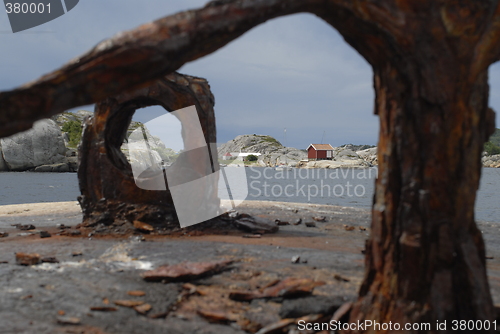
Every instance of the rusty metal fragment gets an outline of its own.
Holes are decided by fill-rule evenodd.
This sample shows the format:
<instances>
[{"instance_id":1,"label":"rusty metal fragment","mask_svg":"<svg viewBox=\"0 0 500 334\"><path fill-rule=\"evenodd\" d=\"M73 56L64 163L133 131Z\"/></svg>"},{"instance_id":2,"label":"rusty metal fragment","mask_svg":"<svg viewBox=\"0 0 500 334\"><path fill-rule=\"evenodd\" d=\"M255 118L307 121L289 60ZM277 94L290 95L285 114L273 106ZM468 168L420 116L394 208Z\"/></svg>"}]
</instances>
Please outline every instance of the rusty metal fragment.
<instances>
[{"instance_id":1,"label":"rusty metal fragment","mask_svg":"<svg viewBox=\"0 0 500 334\"><path fill-rule=\"evenodd\" d=\"M237 216L233 219L231 219L232 223L238 228L248 232L251 232L257 234L274 233L278 231L279 227L272 221L268 219L256 216L252 216L247 214L242 213Z\"/></svg>"},{"instance_id":2,"label":"rusty metal fragment","mask_svg":"<svg viewBox=\"0 0 500 334\"><path fill-rule=\"evenodd\" d=\"M332 317L331 320L337 322L342 320L348 318L348 315L352 308L353 304L353 302L347 302L343 304L335 311L335 312Z\"/></svg>"},{"instance_id":3,"label":"rusty metal fragment","mask_svg":"<svg viewBox=\"0 0 500 334\"><path fill-rule=\"evenodd\" d=\"M113 307L103 306L93 306L95 307L90 307L91 312L92 311L105 312L113 312L117 311L117 308Z\"/></svg>"},{"instance_id":4,"label":"rusty metal fragment","mask_svg":"<svg viewBox=\"0 0 500 334\"><path fill-rule=\"evenodd\" d=\"M33 224L14 224L16 225L12 225L15 226L17 229L25 231L37 229L36 228Z\"/></svg>"},{"instance_id":5,"label":"rusty metal fragment","mask_svg":"<svg viewBox=\"0 0 500 334\"><path fill-rule=\"evenodd\" d=\"M234 291L230 293L229 297L234 300L243 301L250 301L254 299L282 297L285 298L291 298L309 295L313 292L314 288L325 284L325 282L317 281L306 278L296 278L290 277L276 283L276 284L266 288L262 291L257 290L255 291Z\"/></svg>"},{"instance_id":6,"label":"rusty metal fragment","mask_svg":"<svg viewBox=\"0 0 500 334\"><path fill-rule=\"evenodd\" d=\"M149 224L144 223L136 220L136 221L133 222L134 229L135 228L140 231L145 232L150 232L154 231L154 227Z\"/></svg>"},{"instance_id":7,"label":"rusty metal fragment","mask_svg":"<svg viewBox=\"0 0 500 334\"><path fill-rule=\"evenodd\" d=\"M140 296L144 296L147 294L144 291L140 290L130 290L132 291L128 291L127 294L131 296L142 297Z\"/></svg>"},{"instance_id":8,"label":"rusty metal fragment","mask_svg":"<svg viewBox=\"0 0 500 334\"><path fill-rule=\"evenodd\" d=\"M198 310L198 314L205 318L206 319L210 322L215 323L227 323L238 320L238 317L228 312L219 311L215 310Z\"/></svg>"},{"instance_id":9,"label":"rusty metal fragment","mask_svg":"<svg viewBox=\"0 0 500 334\"><path fill-rule=\"evenodd\" d=\"M112 302L115 304L115 305L124 307L133 308L140 305L144 304L144 301L134 300L116 300Z\"/></svg>"},{"instance_id":10,"label":"rusty metal fragment","mask_svg":"<svg viewBox=\"0 0 500 334\"><path fill-rule=\"evenodd\" d=\"M133 307L136 312L140 314L144 315L149 312L152 308L152 306L151 305L146 303L147 304L143 304Z\"/></svg>"},{"instance_id":11,"label":"rusty metal fragment","mask_svg":"<svg viewBox=\"0 0 500 334\"><path fill-rule=\"evenodd\" d=\"M220 261L204 262L184 262L174 265L166 265L150 271L147 271L141 275L146 281L182 281L191 280L220 272L234 261L229 260L218 260Z\"/></svg>"},{"instance_id":12,"label":"rusty metal fragment","mask_svg":"<svg viewBox=\"0 0 500 334\"><path fill-rule=\"evenodd\" d=\"M81 323L81 319L77 317L62 316L58 316L56 319L59 324L64 325L78 325Z\"/></svg>"},{"instance_id":13,"label":"rusty metal fragment","mask_svg":"<svg viewBox=\"0 0 500 334\"><path fill-rule=\"evenodd\" d=\"M15 254L16 258L16 262L18 265L22 265L26 266L39 264L41 260L41 258L40 254L34 253L24 253L20 252Z\"/></svg>"}]
</instances>

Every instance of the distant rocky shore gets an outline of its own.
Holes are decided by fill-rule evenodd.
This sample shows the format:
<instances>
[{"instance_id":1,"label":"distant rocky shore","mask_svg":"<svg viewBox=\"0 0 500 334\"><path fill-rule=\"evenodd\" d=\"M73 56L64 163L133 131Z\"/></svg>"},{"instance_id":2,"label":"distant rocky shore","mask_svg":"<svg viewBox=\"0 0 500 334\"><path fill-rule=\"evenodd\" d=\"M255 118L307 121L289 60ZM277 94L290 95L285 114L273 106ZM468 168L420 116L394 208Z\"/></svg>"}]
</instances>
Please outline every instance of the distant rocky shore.
<instances>
[{"instance_id":1,"label":"distant rocky shore","mask_svg":"<svg viewBox=\"0 0 500 334\"><path fill-rule=\"evenodd\" d=\"M66 112L48 119L44 119L35 123L32 129L9 137L0 139L0 172L5 171L61 172L76 172L78 168L78 157L77 146L81 137L81 127L86 118L92 116L93 112L82 110L72 113ZM155 152L152 152L167 161L175 152L166 148L155 136L149 136L150 146ZM138 127L144 124L132 121L128 130L129 135ZM128 148L126 142L122 149L128 157Z\"/></svg>"},{"instance_id":2,"label":"distant rocky shore","mask_svg":"<svg viewBox=\"0 0 500 334\"><path fill-rule=\"evenodd\" d=\"M69 122L75 122L80 129L82 123L85 118L93 114L92 112L81 110L75 113L65 113L55 116L50 119L45 119L35 122L33 128L25 132L19 133L7 138L0 139L0 171L23 171L46 172L76 172L78 167L78 162L76 145L72 146L69 139L68 133L62 131L65 124Z\"/></svg>"},{"instance_id":3,"label":"distant rocky shore","mask_svg":"<svg viewBox=\"0 0 500 334\"><path fill-rule=\"evenodd\" d=\"M218 150L219 158L222 161L227 153L248 152L259 153L258 159L252 164L258 166L287 166L301 168L366 168L378 165L377 152L377 148L366 145L355 145L349 144L333 148L332 160L308 160L306 150L301 150L290 147L284 147L281 143L271 136L254 134L252 135L241 135L220 146ZM500 154L494 155L488 155L484 151L482 159L483 167L500 168ZM229 160L229 163L235 163L243 166L243 161L235 161Z\"/></svg>"},{"instance_id":4,"label":"distant rocky shore","mask_svg":"<svg viewBox=\"0 0 500 334\"><path fill-rule=\"evenodd\" d=\"M89 111L80 110L74 113L65 113L55 116L51 119L46 119L36 122L31 130L6 138L0 139L0 171L68 172L76 172L78 167L77 146L80 134L71 133L67 125L70 124L79 131L85 118L94 115ZM219 160L223 161L229 153L242 152L258 153L257 160L251 164L258 166L287 166L301 168L365 168L377 165L377 147L346 145L334 148L331 160L308 161L306 150L283 146L279 141L269 135L241 135L218 147ZM170 161L176 157L177 153L165 147L158 138L150 135L150 146L162 160ZM482 162L484 167L500 168L500 154L494 155L483 154ZM135 129L143 124L133 121L129 128L129 134ZM122 149L128 157L128 149L126 142ZM244 161L233 161L227 162L244 165Z\"/></svg>"},{"instance_id":5,"label":"distant rocky shore","mask_svg":"<svg viewBox=\"0 0 500 334\"><path fill-rule=\"evenodd\" d=\"M246 152L259 153L258 159L254 164L258 166L287 166L301 168L348 168L352 167L361 168L365 168L377 165L376 147L371 147L367 145L358 146L354 145L346 145L334 148L332 160L328 160L308 161L306 150L301 150L290 147L285 147L278 141L272 137L264 135L257 135L241 135L220 146L218 150L219 159L224 159L224 156L228 153ZM243 164L243 162L231 161L231 163Z\"/></svg>"},{"instance_id":6,"label":"distant rocky shore","mask_svg":"<svg viewBox=\"0 0 500 334\"><path fill-rule=\"evenodd\" d=\"M38 172L65 172L76 171L77 167L77 160L75 151L71 151L66 148L62 131L53 119L45 119L39 121L34 124L33 128L28 131L6 138L0 139L0 171L23 171L30 170Z\"/></svg>"}]
</instances>

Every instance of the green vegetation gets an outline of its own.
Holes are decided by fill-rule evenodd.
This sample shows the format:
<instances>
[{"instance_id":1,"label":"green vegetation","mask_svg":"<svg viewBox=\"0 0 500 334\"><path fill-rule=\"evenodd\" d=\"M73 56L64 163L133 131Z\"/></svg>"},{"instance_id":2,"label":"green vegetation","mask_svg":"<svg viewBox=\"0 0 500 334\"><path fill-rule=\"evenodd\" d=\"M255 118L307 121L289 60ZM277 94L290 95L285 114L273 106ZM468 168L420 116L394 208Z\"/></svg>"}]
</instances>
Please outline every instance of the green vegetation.
<instances>
[{"instance_id":1,"label":"green vegetation","mask_svg":"<svg viewBox=\"0 0 500 334\"><path fill-rule=\"evenodd\" d=\"M73 148L77 147L81 139L82 131L82 125L80 121L73 120L65 123L62 127L62 131L68 133L69 141L69 142L68 146Z\"/></svg>"},{"instance_id":2,"label":"green vegetation","mask_svg":"<svg viewBox=\"0 0 500 334\"><path fill-rule=\"evenodd\" d=\"M485 143L484 147L484 151L489 155L493 155L500 154L500 129L496 129L495 133L490 137L489 141Z\"/></svg>"},{"instance_id":3,"label":"green vegetation","mask_svg":"<svg viewBox=\"0 0 500 334\"><path fill-rule=\"evenodd\" d=\"M252 155L248 155L246 159L246 160L250 162L257 161L258 159L259 158L255 155L251 154Z\"/></svg>"},{"instance_id":4,"label":"green vegetation","mask_svg":"<svg viewBox=\"0 0 500 334\"><path fill-rule=\"evenodd\" d=\"M488 155L493 155L500 154L500 146L498 146L494 144L490 141L484 144L484 150L487 154Z\"/></svg>"},{"instance_id":5,"label":"green vegetation","mask_svg":"<svg viewBox=\"0 0 500 334\"><path fill-rule=\"evenodd\" d=\"M274 138L270 136L260 135L258 135L261 141L267 142L275 146L283 146L279 141Z\"/></svg>"},{"instance_id":6,"label":"green vegetation","mask_svg":"<svg viewBox=\"0 0 500 334\"><path fill-rule=\"evenodd\" d=\"M489 138L489 142L490 142L497 146L500 146L500 129L496 129L495 133Z\"/></svg>"}]
</instances>

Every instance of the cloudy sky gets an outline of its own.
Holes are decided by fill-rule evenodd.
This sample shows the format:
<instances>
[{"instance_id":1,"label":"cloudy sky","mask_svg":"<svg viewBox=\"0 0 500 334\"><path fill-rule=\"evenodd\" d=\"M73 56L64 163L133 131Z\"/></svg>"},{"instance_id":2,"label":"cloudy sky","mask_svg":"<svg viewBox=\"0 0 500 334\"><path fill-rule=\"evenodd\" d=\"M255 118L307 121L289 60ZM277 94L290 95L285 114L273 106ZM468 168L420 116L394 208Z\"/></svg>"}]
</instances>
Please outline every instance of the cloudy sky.
<instances>
[{"instance_id":1,"label":"cloudy sky","mask_svg":"<svg viewBox=\"0 0 500 334\"><path fill-rule=\"evenodd\" d=\"M186 65L178 71L208 79L216 99L215 107L218 131L218 142L225 142L240 134L267 134L273 136L288 146L305 148L311 143L329 143L335 146L348 143L359 144L377 144L378 118L373 115L373 94L371 67L353 49L344 42L338 33L324 22L309 14L300 14L272 20L258 27L211 55ZM80 0L79 4L70 12L52 21L26 31L12 34L6 12L0 10L0 90L9 90L53 70L119 31L131 29L141 24L179 11L203 6L207 0L103 0ZM500 64L496 63L490 70L491 99L489 104L500 113ZM156 134L161 134L168 146L179 149L180 132L177 122L172 119L172 123L152 131ZM147 121L162 114L162 110L158 107L139 110L134 119L141 121ZM93 110L91 105L82 109Z\"/></svg>"}]
</instances>

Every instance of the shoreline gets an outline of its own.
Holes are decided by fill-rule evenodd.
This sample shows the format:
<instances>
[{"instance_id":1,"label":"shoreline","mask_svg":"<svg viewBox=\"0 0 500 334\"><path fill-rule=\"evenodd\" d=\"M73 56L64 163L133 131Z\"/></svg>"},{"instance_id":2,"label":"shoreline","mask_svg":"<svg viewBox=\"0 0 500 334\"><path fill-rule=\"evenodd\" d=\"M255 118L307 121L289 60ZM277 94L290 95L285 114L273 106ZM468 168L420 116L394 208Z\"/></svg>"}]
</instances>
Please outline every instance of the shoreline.
<instances>
[{"instance_id":1,"label":"shoreline","mask_svg":"<svg viewBox=\"0 0 500 334\"><path fill-rule=\"evenodd\" d=\"M0 218L11 217L32 217L58 215L77 215L82 214L78 201L65 201L61 202L44 202L0 205ZM371 207L340 206L338 205L322 204L295 202L270 201L254 200L246 200L235 209L238 210L265 210L274 207L283 207L281 208L291 207L305 209L312 209L316 208L322 211L330 211L334 212L336 208L342 210L349 210L360 212L371 213ZM481 220L476 220L476 224L493 224L500 228L500 222ZM221 207L226 201L229 206L229 201L221 200Z\"/></svg>"},{"instance_id":2,"label":"shoreline","mask_svg":"<svg viewBox=\"0 0 500 334\"><path fill-rule=\"evenodd\" d=\"M0 205L0 218L5 217L24 217L66 214L82 214L78 201L63 201L61 202L40 202L34 203L12 204ZM343 209L370 213L371 207L340 206L338 205L322 204L295 202L272 201L252 200L246 200L236 208L241 210L250 209L257 210L259 209L264 210L270 207L283 207L306 208L311 209L316 208L323 210ZM500 227L500 222L482 220L476 220L476 223L492 224L496 224ZM229 206L229 201L221 200L222 207L226 201Z\"/></svg>"},{"instance_id":3,"label":"shoreline","mask_svg":"<svg viewBox=\"0 0 500 334\"><path fill-rule=\"evenodd\" d=\"M47 215L65 213L81 213L81 209L78 201L67 201L63 202L44 202L32 203L16 204L0 205L0 217L9 216L11 217L15 216L19 217L32 216Z\"/></svg>"}]
</instances>

